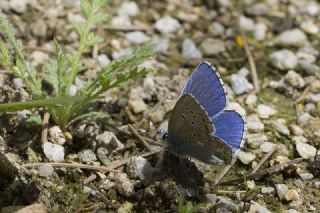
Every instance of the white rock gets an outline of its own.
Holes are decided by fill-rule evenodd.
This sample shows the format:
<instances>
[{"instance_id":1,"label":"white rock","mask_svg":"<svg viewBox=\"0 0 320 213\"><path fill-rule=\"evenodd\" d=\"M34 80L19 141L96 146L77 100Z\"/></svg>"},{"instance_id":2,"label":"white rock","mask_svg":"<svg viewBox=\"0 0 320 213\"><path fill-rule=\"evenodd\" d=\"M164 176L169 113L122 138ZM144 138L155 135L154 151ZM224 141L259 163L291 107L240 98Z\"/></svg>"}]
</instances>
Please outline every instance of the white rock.
<instances>
[{"instance_id":1,"label":"white rock","mask_svg":"<svg viewBox=\"0 0 320 213\"><path fill-rule=\"evenodd\" d=\"M254 181L255 180L248 180L247 179L246 184L249 189L252 189L256 187L256 185Z\"/></svg>"},{"instance_id":2,"label":"white rock","mask_svg":"<svg viewBox=\"0 0 320 213\"><path fill-rule=\"evenodd\" d=\"M299 60L299 64L302 69L308 74L311 75L317 75L315 74L320 73L320 67L317 65L313 63L309 62L305 60Z\"/></svg>"},{"instance_id":3,"label":"white rock","mask_svg":"<svg viewBox=\"0 0 320 213\"><path fill-rule=\"evenodd\" d=\"M97 159L95 153L93 151L89 149L85 149L78 153L79 160L84 163L91 163L96 161Z\"/></svg>"},{"instance_id":4,"label":"white rock","mask_svg":"<svg viewBox=\"0 0 320 213\"><path fill-rule=\"evenodd\" d=\"M251 147L256 149L257 148L267 141L268 139L266 135L258 133L254 133L256 134L248 134L248 138L247 142L250 146Z\"/></svg>"},{"instance_id":5,"label":"white rock","mask_svg":"<svg viewBox=\"0 0 320 213\"><path fill-rule=\"evenodd\" d=\"M253 94L249 94L246 99L245 103L247 104L245 105L252 106L256 105L257 101L257 96Z\"/></svg>"},{"instance_id":6,"label":"white rock","mask_svg":"<svg viewBox=\"0 0 320 213\"><path fill-rule=\"evenodd\" d=\"M315 1L309 1L308 3L307 1L303 9L305 11L310 15L313 16L315 16L319 14L319 6L317 2Z\"/></svg>"},{"instance_id":7,"label":"white rock","mask_svg":"<svg viewBox=\"0 0 320 213\"><path fill-rule=\"evenodd\" d=\"M257 157L253 154L248 152L243 152L245 151L238 150L237 153L237 157L242 163L247 164L249 164Z\"/></svg>"},{"instance_id":8,"label":"white rock","mask_svg":"<svg viewBox=\"0 0 320 213\"><path fill-rule=\"evenodd\" d=\"M289 83L292 87L299 88L301 88L305 86L305 82L304 80L299 74L292 70L289 70L287 74L286 74L284 78L285 82Z\"/></svg>"},{"instance_id":9,"label":"white rock","mask_svg":"<svg viewBox=\"0 0 320 213\"><path fill-rule=\"evenodd\" d=\"M119 15L130 16L134 16L138 15L140 11L138 6L136 2L132 1L128 1L130 2L123 2L120 7L119 6L118 13Z\"/></svg>"},{"instance_id":10,"label":"white rock","mask_svg":"<svg viewBox=\"0 0 320 213\"><path fill-rule=\"evenodd\" d=\"M219 39L207 38L203 40L200 46L202 52L205 56L209 56L216 55L220 53L225 52L225 45L224 41L223 41Z\"/></svg>"},{"instance_id":11,"label":"white rock","mask_svg":"<svg viewBox=\"0 0 320 213\"><path fill-rule=\"evenodd\" d=\"M247 80L248 79L242 76L243 75L236 74L232 74L229 78L231 85L232 89L236 95L239 95L248 92L253 89L253 85Z\"/></svg>"},{"instance_id":12,"label":"white rock","mask_svg":"<svg viewBox=\"0 0 320 213\"><path fill-rule=\"evenodd\" d=\"M164 108L162 107L160 107L160 108L150 114L150 118L152 122L157 123L161 122L161 120L162 122L165 114Z\"/></svg>"},{"instance_id":13,"label":"white rock","mask_svg":"<svg viewBox=\"0 0 320 213\"><path fill-rule=\"evenodd\" d=\"M139 157L133 157L128 164L126 168L126 170L129 176L133 178L134 178L138 177L140 180L144 180L146 177L147 179L151 177L155 170L154 169L148 161L144 158L137 156Z\"/></svg>"},{"instance_id":14,"label":"white rock","mask_svg":"<svg viewBox=\"0 0 320 213\"><path fill-rule=\"evenodd\" d=\"M302 136L304 132L304 130L299 126L294 124L290 124L289 128L290 128L291 133L296 136Z\"/></svg>"},{"instance_id":15,"label":"white rock","mask_svg":"<svg viewBox=\"0 0 320 213\"><path fill-rule=\"evenodd\" d=\"M302 180L310 180L314 178L313 174L309 173L303 173L298 175L300 176Z\"/></svg>"},{"instance_id":16,"label":"white rock","mask_svg":"<svg viewBox=\"0 0 320 213\"><path fill-rule=\"evenodd\" d=\"M45 53L41 51L34 51L31 56L32 58L32 65L35 66L40 65L38 64L43 64L47 62L49 58L48 54Z\"/></svg>"},{"instance_id":17,"label":"white rock","mask_svg":"<svg viewBox=\"0 0 320 213\"><path fill-rule=\"evenodd\" d=\"M76 85L72 84L70 87L69 91L69 95L72 96L76 96L78 92L78 89Z\"/></svg>"},{"instance_id":18,"label":"white rock","mask_svg":"<svg viewBox=\"0 0 320 213\"><path fill-rule=\"evenodd\" d=\"M266 40L265 39L267 31L267 27L266 24L262 23L259 23L255 25L254 34L254 36L255 40L260 41Z\"/></svg>"},{"instance_id":19,"label":"white rock","mask_svg":"<svg viewBox=\"0 0 320 213\"><path fill-rule=\"evenodd\" d=\"M211 26L211 30L213 34L213 35L217 36L219 35L223 35L225 30L224 26L222 24L218 22L213 22Z\"/></svg>"},{"instance_id":20,"label":"white rock","mask_svg":"<svg viewBox=\"0 0 320 213\"><path fill-rule=\"evenodd\" d=\"M131 22L130 17L129 17L125 15L118 15L120 16L116 16L112 18L111 23L112 26L121 26L126 27L127 25L127 27L132 25Z\"/></svg>"},{"instance_id":21,"label":"white rock","mask_svg":"<svg viewBox=\"0 0 320 213\"><path fill-rule=\"evenodd\" d=\"M39 166L38 171L39 169L39 176L44 177L48 177L52 175L54 171L54 168L50 165L52 164L46 164Z\"/></svg>"},{"instance_id":22,"label":"white rock","mask_svg":"<svg viewBox=\"0 0 320 213\"><path fill-rule=\"evenodd\" d=\"M165 53L167 52L170 46L170 40L166 38L162 38L164 39L157 39L153 41L154 47L154 52Z\"/></svg>"},{"instance_id":23,"label":"white rock","mask_svg":"<svg viewBox=\"0 0 320 213\"><path fill-rule=\"evenodd\" d=\"M277 131L284 135L290 135L290 131L286 124L285 124L283 120L279 119L277 120L272 121L272 125L276 128Z\"/></svg>"},{"instance_id":24,"label":"white rock","mask_svg":"<svg viewBox=\"0 0 320 213\"><path fill-rule=\"evenodd\" d=\"M14 78L13 81L14 88L17 90L22 88L25 87L25 86L21 78Z\"/></svg>"},{"instance_id":25,"label":"white rock","mask_svg":"<svg viewBox=\"0 0 320 213\"><path fill-rule=\"evenodd\" d=\"M110 60L106 54L101 54L99 55L98 55L97 59L100 66L101 67L105 67L110 64Z\"/></svg>"},{"instance_id":26,"label":"white rock","mask_svg":"<svg viewBox=\"0 0 320 213\"><path fill-rule=\"evenodd\" d=\"M299 29L292 29L282 32L277 38L277 42L283 45L288 46L300 46L304 45L307 41L307 37L304 32Z\"/></svg>"},{"instance_id":27,"label":"white rock","mask_svg":"<svg viewBox=\"0 0 320 213\"><path fill-rule=\"evenodd\" d=\"M250 204L251 204L248 213L271 213L271 211L270 211L266 208L253 201L251 201Z\"/></svg>"},{"instance_id":28,"label":"white rock","mask_svg":"<svg viewBox=\"0 0 320 213\"><path fill-rule=\"evenodd\" d=\"M129 106L133 111L136 114L143 112L146 110L147 110L147 106L143 100L142 99L138 99L136 100L129 100Z\"/></svg>"},{"instance_id":29,"label":"white rock","mask_svg":"<svg viewBox=\"0 0 320 213\"><path fill-rule=\"evenodd\" d=\"M55 162L63 162L64 160L64 147L60 145L51 143L49 142L45 142L43 145L43 149L44 153L49 160Z\"/></svg>"},{"instance_id":30,"label":"white rock","mask_svg":"<svg viewBox=\"0 0 320 213\"><path fill-rule=\"evenodd\" d=\"M195 58L202 58L202 54L197 48L193 41L190 39L186 39L183 41L182 48L182 54L184 57Z\"/></svg>"},{"instance_id":31,"label":"white rock","mask_svg":"<svg viewBox=\"0 0 320 213\"><path fill-rule=\"evenodd\" d=\"M309 34L310 34L314 35L319 33L319 29L318 25L311 21L305 21L300 24L300 28L305 32Z\"/></svg>"},{"instance_id":32,"label":"white rock","mask_svg":"<svg viewBox=\"0 0 320 213\"><path fill-rule=\"evenodd\" d=\"M97 135L96 139L100 146L105 147L111 150L121 150L125 147L124 146L121 142L113 133L114 132L106 131L105 131L101 134Z\"/></svg>"},{"instance_id":33,"label":"white rock","mask_svg":"<svg viewBox=\"0 0 320 213\"><path fill-rule=\"evenodd\" d=\"M300 212L294 209L288 209L290 210L286 210L281 213L300 213Z\"/></svg>"},{"instance_id":34,"label":"white rock","mask_svg":"<svg viewBox=\"0 0 320 213\"><path fill-rule=\"evenodd\" d=\"M275 191L274 187L264 187L261 189L261 193L265 194L269 194Z\"/></svg>"},{"instance_id":35,"label":"white rock","mask_svg":"<svg viewBox=\"0 0 320 213\"><path fill-rule=\"evenodd\" d=\"M131 42L135 44L140 44L145 43L149 41L150 41L150 37L145 34L144 32L140 31L136 31L134 32L130 32L126 34L126 38Z\"/></svg>"},{"instance_id":36,"label":"white rock","mask_svg":"<svg viewBox=\"0 0 320 213\"><path fill-rule=\"evenodd\" d=\"M269 142L265 142L260 145L260 150L265 153L267 153L274 149L274 148L276 144Z\"/></svg>"},{"instance_id":37,"label":"white rock","mask_svg":"<svg viewBox=\"0 0 320 213\"><path fill-rule=\"evenodd\" d=\"M155 89L155 83L153 77L148 76L148 77L145 78L143 83L144 91L149 94L150 94L155 91L156 87Z\"/></svg>"},{"instance_id":38,"label":"white rock","mask_svg":"<svg viewBox=\"0 0 320 213\"><path fill-rule=\"evenodd\" d=\"M299 193L295 190L288 190L286 194L285 195L285 199L288 201L295 201L300 199Z\"/></svg>"},{"instance_id":39,"label":"white rock","mask_svg":"<svg viewBox=\"0 0 320 213\"><path fill-rule=\"evenodd\" d=\"M299 143L297 142L306 143L308 142L308 139L301 135L302 136L293 136L291 139L294 144Z\"/></svg>"},{"instance_id":40,"label":"white rock","mask_svg":"<svg viewBox=\"0 0 320 213\"><path fill-rule=\"evenodd\" d=\"M309 160L313 159L316 154L317 150L316 148L306 143L299 142L296 144L296 148L300 156L305 159L311 159Z\"/></svg>"},{"instance_id":41,"label":"white rock","mask_svg":"<svg viewBox=\"0 0 320 213\"><path fill-rule=\"evenodd\" d=\"M300 117L299 115L298 122L300 124L304 124L310 120L313 119L313 115L312 117L309 113L303 113Z\"/></svg>"},{"instance_id":42,"label":"white rock","mask_svg":"<svg viewBox=\"0 0 320 213\"><path fill-rule=\"evenodd\" d=\"M64 134L60 128L59 126L54 126L49 129L49 141L55 144L62 145L64 145L66 141L66 138Z\"/></svg>"},{"instance_id":43,"label":"white rock","mask_svg":"<svg viewBox=\"0 0 320 213\"><path fill-rule=\"evenodd\" d=\"M276 114L277 112L277 110L269 106L263 104L259 104L257 108L257 111L260 118L268 118Z\"/></svg>"},{"instance_id":44,"label":"white rock","mask_svg":"<svg viewBox=\"0 0 320 213\"><path fill-rule=\"evenodd\" d=\"M286 70L295 68L297 66L298 62L296 55L291 51L289 50L284 49L282 50L276 51L270 54L271 61L273 65L277 68L281 70Z\"/></svg>"},{"instance_id":45,"label":"white rock","mask_svg":"<svg viewBox=\"0 0 320 213\"><path fill-rule=\"evenodd\" d=\"M310 99L311 101L316 103L320 102L320 93L316 94L315 94L310 97Z\"/></svg>"},{"instance_id":46,"label":"white rock","mask_svg":"<svg viewBox=\"0 0 320 213\"><path fill-rule=\"evenodd\" d=\"M164 17L158 20L155 24L155 28L160 32L163 34L167 34L176 32L177 31L181 28L181 24L175 19L170 16L164 16Z\"/></svg>"},{"instance_id":47,"label":"white rock","mask_svg":"<svg viewBox=\"0 0 320 213\"><path fill-rule=\"evenodd\" d=\"M244 16L240 16L239 19L239 25L240 29L248 31L253 31L255 26L255 25L254 21L250 18Z\"/></svg>"},{"instance_id":48,"label":"white rock","mask_svg":"<svg viewBox=\"0 0 320 213\"><path fill-rule=\"evenodd\" d=\"M241 116L245 117L246 115L246 111L239 103L235 102L230 102L226 108L226 110L232 110L238 112Z\"/></svg>"},{"instance_id":49,"label":"white rock","mask_svg":"<svg viewBox=\"0 0 320 213\"><path fill-rule=\"evenodd\" d=\"M112 53L112 58L115 59L123 58L123 57L132 55L133 53L133 49L131 48L126 48L122 49L119 49L121 50Z\"/></svg>"},{"instance_id":50,"label":"white rock","mask_svg":"<svg viewBox=\"0 0 320 213\"><path fill-rule=\"evenodd\" d=\"M22 13L26 11L27 5L27 1L25 0L10 0L9 3L10 8L16 12L18 13Z\"/></svg>"},{"instance_id":51,"label":"white rock","mask_svg":"<svg viewBox=\"0 0 320 213\"><path fill-rule=\"evenodd\" d=\"M78 14L75 14L69 13L68 12L67 17L68 22L73 23L77 23L81 24L86 22L86 20L82 15Z\"/></svg>"},{"instance_id":52,"label":"white rock","mask_svg":"<svg viewBox=\"0 0 320 213\"><path fill-rule=\"evenodd\" d=\"M264 125L261 121L257 115L253 114L254 115L247 116L247 127L248 129L253 131L256 132L264 130Z\"/></svg>"},{"instance_id":53,"label":"white rock","mask_svg":"<svg viewBox=\"0 0 320 213\"><path fill-rule=\"evenodd\" d=\"M132 183L125 173L116 173L115 176L115 184L117 192L122 195L126 197L130 197L134 195L135 191L134 192L134 187Z\"/></svg>"},{"instance_id":54,"label":"white rock","mask_svg":"<svg viewBox=\"0 0 320 213\"><path fill-rule=\"evenodd\" d=\"M288 188L286 184L275 184L275 186L279 199L282 200L284 199L286 192L287 194Z\"/></svg>"}]
</instances>

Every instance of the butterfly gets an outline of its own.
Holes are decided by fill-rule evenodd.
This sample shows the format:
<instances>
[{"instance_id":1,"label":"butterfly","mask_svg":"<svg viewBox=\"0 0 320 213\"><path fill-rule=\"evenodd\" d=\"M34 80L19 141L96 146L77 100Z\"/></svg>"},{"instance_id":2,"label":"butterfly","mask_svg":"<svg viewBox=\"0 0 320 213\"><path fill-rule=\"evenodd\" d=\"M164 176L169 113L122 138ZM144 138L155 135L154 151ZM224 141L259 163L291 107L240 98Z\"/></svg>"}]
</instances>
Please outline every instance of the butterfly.
<instances>
[{"instance_id":1,"label":"butterfly","mask_svg":"<svg viewBox=\"0 0 320 213\"><path fill-rule=\"evenodd\" d=\"M234 152L240 147L245 131L245 122L241 115L234 111L224 109L227 105L227 99L222 80L214 67L206 62L202 62L194 71L188 80L170 116L168 126L168 131L163 138L168 141L169 149L172 153L182 156L190 156L206 163L212 163L223 162L230 163L234 156Z\"/></svg>"}]
</instances>

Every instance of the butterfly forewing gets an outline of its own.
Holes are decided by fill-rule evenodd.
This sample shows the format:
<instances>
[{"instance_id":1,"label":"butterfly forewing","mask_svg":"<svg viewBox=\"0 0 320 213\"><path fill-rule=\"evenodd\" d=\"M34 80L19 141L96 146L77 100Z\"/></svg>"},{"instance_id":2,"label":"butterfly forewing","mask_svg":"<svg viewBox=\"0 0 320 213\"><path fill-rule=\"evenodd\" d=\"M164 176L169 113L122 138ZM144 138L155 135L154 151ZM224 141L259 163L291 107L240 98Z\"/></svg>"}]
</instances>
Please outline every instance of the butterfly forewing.
<instances>
[{"instance_id":1,"label":"butterfly forewing","mask_svg":"<svg viewBox=\"0 0 320 213\"><path fill-rule=\"evenodd\" d=\"M180 155L188 155L196 158L206 163L210 163L212 159L212 155L214 155L226 162L230 162L232 157L232 150L229 146L219 139L211 135L213 131L211 120L206 112L191 94L184 94L178 101L173 110L169 121L168 134L169 146L170 150Z\"/></svg>"}]
</instances>

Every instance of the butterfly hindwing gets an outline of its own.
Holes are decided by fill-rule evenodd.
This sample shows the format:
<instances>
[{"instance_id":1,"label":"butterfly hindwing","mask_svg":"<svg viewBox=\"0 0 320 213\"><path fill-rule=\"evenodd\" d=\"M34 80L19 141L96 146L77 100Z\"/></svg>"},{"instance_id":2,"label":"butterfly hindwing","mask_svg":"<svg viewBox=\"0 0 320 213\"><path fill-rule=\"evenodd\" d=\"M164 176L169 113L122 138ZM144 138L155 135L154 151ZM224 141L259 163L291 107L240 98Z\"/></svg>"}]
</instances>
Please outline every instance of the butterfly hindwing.
<instances>
[{"instance_id":1,"label":"butterfly hindwing","mask_svg":"<svg viewBox=\"0 0 320 213\"><path fill-rule=\"evenodd\" d=\"M213 131L211 120L206 112L191 94L185 94L177 102L172 112L169 122L168 130L169 148L178 155L188 155L196 158L204 162L209 163L212 161L212 156L214 155L226 162L230 162L232 157L232 148L218 138L211 135Z\"/></svg>"}]
</instances>

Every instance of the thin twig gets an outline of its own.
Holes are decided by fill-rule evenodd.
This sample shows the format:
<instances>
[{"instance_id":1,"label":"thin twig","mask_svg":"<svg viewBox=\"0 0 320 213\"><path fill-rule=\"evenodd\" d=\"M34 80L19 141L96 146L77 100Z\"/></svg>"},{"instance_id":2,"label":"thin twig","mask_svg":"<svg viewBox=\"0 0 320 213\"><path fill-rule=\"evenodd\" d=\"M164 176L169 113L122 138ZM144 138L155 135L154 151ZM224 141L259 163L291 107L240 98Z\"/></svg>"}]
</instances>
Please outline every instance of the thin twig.
<instances>
[{"instance_id":1,"label":"thin twig","mask_svg":"<svg viewBox=\"0 0 320 213\"><path fill-rule=\"evenodd\" d=\"M50 113L46 111L44 114L43 119L42 125L43 127L41 134L41 143L43 144L47 142L48 142L48 131L49 125Z\"/></svg>"},{"instance_id":2,"label":"thin twig","mask_svg":"<svg viewBox=\"0 0 320 213\"><path fill-rule=\"evenodd\" d=\"M14 73L8 70L6 70L0 69L0 74L3 74L10 75Z\"/></svg>"},{"instance_id":3,"label":"thin twig","mask_svg":"<svg viewBox=\"0 0 320 213\"><path fill-rule=\"evenodd\" d=\"M144 138L141 137L136 129L130 124L128 126L130 129L132 133L138 140L144 148L145 148L149 151L151 151L151 149L149 145L144 139Z\"/></svg>"},{"instance_id":4,"label":"thin twig","mask_svg":"<svg viewBox=\"0 0 320 213\"><path fill-rule=\"evenodd\" d=\"M97 175L96 174L92 174L84 180L83 183L86 185L93 181L97 178Z\"/></svg>"},{"instance_id":5,"label":"thin twig","mask_svg":"<svg viewBox=\"0 0 320 213\"><path fill-rule=\"evenodd\" d=\"M227 195L239 193L245 193L247 192L243 190L237 191L229 191L223 190L220 190L216 191L216 194L221 195Z\"/></svg>"},{"instance_id":6,"label":"thin twig","mask_svg":"<svg viewBox=\"0 0 320 213\"><path fill-rule=\"evenodd\" d=\"M301 95L301 96L296 99L294 103L297 104L301 102L305 99L309 92L311 88L311 85L308 85L304 90Z\"/></svg>"},{"instance_id":7,"label":"thin twig","mask_svg":"<svg viewBox=\"0 0 320 213\"><path fill-rule=\"evenodd\" d=\"M241 37L243 38L243 39L245 51L248 59L251 73L254 86L255 90L255 93L258 93L260 90L259 80L258 76L255 62L251 52L250 49L247 38L243 33Z\"/></svg>"},{"instance_id":8,"label":"thin twig","mask_svg":"<svg viewBox=\"0 0 320 213\"><path fill-rule=\"evenodd\" d=\"M251 175L257 172L260 168L272 155L278 148L279 147L278 144L276 144L271 151L268 152L261 160L257 165L252 171L250 174Z\"/></svg>"},{"instance_id":9,"label":"thin twig","mask_svg":"<svg viewBox=\"0 0 320 213\"><path fill-rule=\"evenodd\" d=\"M53 167L58 167L75 168L86 169L90 170L94 170L108 172L119 172L119 171L112 169L108 167L103 166L99 166L89 165L77 163L56 163L48 162L45 162L41 163L31 163L23 164L22 166L26 168L30 168L42 166L48 164L52 166Z\"/></svg>"},{"instance_id":10,"label":"thin twig","mask_svg":"<svg viewBox=\"0 0 320 213\"><path fill-rule=\"evenodd\" d=\"M232 167L235 163L237 159L238 158L234 157L230 164L227 165L220 173L217 177L214 182L214 185L218 185L219 183L227 173Z\"/></svg>"},{"instance_id":11,"label":"thin twig","mask_svg":"<svg viewBox=\"0 0 320 213\"><path fill-rule=\"evenodd\" d=\"M118 26L108 25L105 25L101 26L101 27L106 30L117 31L126 31L124 32L129 31L152 31L153 29L153 27L145 26Z\"/></svg>"},{"instance_id":12,"label":"thin twig","mask_svg":"<svg viewBox=\"0 0 320 213\"><path fill-rule=\"evenodd\" d=\"M105 204L107 204L109 208L117 209L119 208L116 204L111 202L104 194L105 193L103 193L92 183L88 184L88 186L98 194Z\"/></svg>"},{"instance_id":13,"label":"thin twig","mask_svg":"<svg viewBox=\"0 0 320 213\"><path fill-rule=\"evenodd\" d=\"M304 158L297 158L282 164L278 164L271 167L267 169L259 171L253 174L250 174L246 176L235 178L221 182L220 184L222 185L231 184L235 184L243 182L245 180L256 180L265 175L271 175L279 172L290 168L294 168L296 165L298 163L304 160L302 159Z\"/></svg>"}]
</instances>

